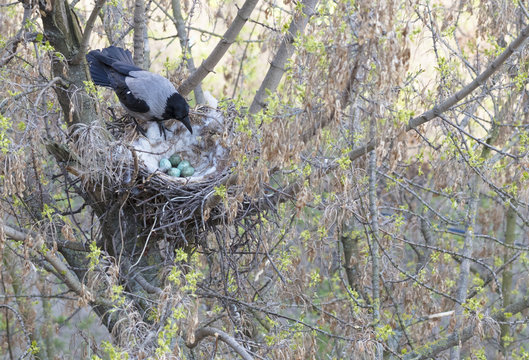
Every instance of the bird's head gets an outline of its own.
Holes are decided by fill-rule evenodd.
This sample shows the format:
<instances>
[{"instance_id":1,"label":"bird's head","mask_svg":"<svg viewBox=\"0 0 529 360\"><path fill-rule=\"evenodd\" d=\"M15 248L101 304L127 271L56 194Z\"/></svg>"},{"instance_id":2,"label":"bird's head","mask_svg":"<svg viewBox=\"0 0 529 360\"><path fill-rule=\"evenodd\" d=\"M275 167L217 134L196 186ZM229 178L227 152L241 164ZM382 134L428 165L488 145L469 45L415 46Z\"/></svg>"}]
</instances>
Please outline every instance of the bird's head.
<instances>
[{"instance_id":1,"label":"bird's head","mask_svg":"<svg viewBox=\"0 0 529 360\"><path fill-rule=\"evenodd\" d=\"M175 119L183 123L190 132L193 133L189 117L189 106L185 99L178 93L173 93L167 100L165 111L163 115L163 119Z\"/></svg>"}]
</instances>

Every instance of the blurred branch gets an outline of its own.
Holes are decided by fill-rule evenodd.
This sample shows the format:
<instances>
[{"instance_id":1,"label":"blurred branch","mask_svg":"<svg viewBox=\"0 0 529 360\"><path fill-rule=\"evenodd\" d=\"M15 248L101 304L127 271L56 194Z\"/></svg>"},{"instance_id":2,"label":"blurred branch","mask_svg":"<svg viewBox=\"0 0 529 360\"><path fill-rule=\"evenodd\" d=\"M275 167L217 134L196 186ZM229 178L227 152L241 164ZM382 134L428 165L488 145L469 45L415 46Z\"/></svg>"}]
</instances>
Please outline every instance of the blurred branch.
<instances>
[{"instance_id":1,"label":"blurred branch","mask_svg":"<svg viewBox=\"0 0 529 360\"><path fill-rule=\"evenodd\" d=\"M284 73L286 61L291 57L294 51L293 42L298 33L303 33L309 19L313 14L318 0L303 0L302 3L303 11L294 18L291 23L288 30L283 39L280 47L271 63L268 71L262 83L253 100L249 110L250 115L256 113L265 107L265 102L268 92L274 92L279 84Z\"/></svg>"},{"instance_id":2,"label":"blurred branch","mask_svg":"<svg viewBox=\"0 0 529 360\"><path fill-rule=\"evenodd\" d=\"M470 185L470 200L469 198L467 217L465 224L466 231L464 239L462 252L463 258L460 265L459 275L457 284L456 297L458 301L455 305L454 319L456 328L461 328L465 321L463 312L465 308L461 305L467 301L467 292L469 283L470 267L470 257L472 256L474 237L474 231L478 209L479 193L479 178L477 174L473 174ZM451 348L450 358L458 360L460 357L461 346L456 346Z\"/></svg>"},{"instance_id":3,"label":"blurred branch","mask_svg":"<svg viewBox=\"0 0 529 360\"><path fill-rule=\"evenodd\" d=\"M19 359L24 359L30 352L32 347L32 343L29 332L28 331L25 326L23 318L17 310L11 306L6 304L0 304L0 308L4 308L7 309L13 313L17 319L20 324L23 333L25 337L28 344L26 349L24 353L20 356L19 355ZM7 315L6 318L7 320ZM8 341L9 343L9 338Z\"/></svg>"},{"instance_id":4,"label":"blurred branch","mask_svg":"<svg viewBox=\"0 0 529 360\"><path fill-rule=\"evenodd\" d=\"M234 350L238 354L245 360L253 360L253 357L232 337L228 334L221 330L210 327L205 327L195 331L194 335L194 339L191 341L187 341L186 344L187 347L192 348L196 347L200 341L209 336L214 336L217 340L219 339L224 342Z\"/></svg>"},{"instance_id":5,"label":"blurred branch","mask_svg":"<svg viewBox=\"0 0 529 360\"><path fill-rule=\"evenodd\" d=\"M238 11L236 17L222 38L208 57L193 74L181 84L178 90L182 96L186 96L191 91L212 71L216 65L222 58L236 38L257 4L258 0L246 0L242 7Z\"/></svg>"},{"instance_id":6,"label":"blurred branch","mask_svg":"<svg viewBox=\"0 0 529 360\"><path fill-rule=\"evenodd\" d=\"M181 4L180 0L172 0L173 18L174 23L177 31L177 35L180 41L181 48L183 56L187 64L190 73L194 73L196 69L189 44L189 39L185 27L185 22L181 10ZM194 92L196 104L201 104L205 103L203 91L200 82L199 82L194 89Z\"/></svg>"},{"instance_id":7,"label":"blurred branch","mask_svg":"<svg viewBox=\"0 0 529 360\"><path fill-rule=\"evenodd\" d=\"M371 261L372 277L371 281L372 289L372 319L374 327L378 326L380 319L380 261L379 238L378 202L377 195L377 175L376 171L377 165L377 152L373 150L369 153L368 172L369 181L368 186L368 203L370 219L370 235L368 238L371 257ZM371 116L369 133L371 138L376 137L376 120ZM383 354L381 345L377 345L376 350L376 360L382 360Z\"/></svg>"},{"instance_id":8,"label":"blurred branch","mask_svg":"<svg viewBox=\"0 0 529 360\"><path fill-rule=\"evenodd\" d=\"M503 307L507 307L512 303L513 287L513 275L512 266L508 263L511 257L511 252L507 247L503 250L505 251L503 260L506 265L502 278L502 283ZM514 244L516 237L516 225L517 215L513 208L509 203L505 218L506 218L505 243L510 245ZM510 326L507 324L502 324L500 328L501 332L500 335L500 339L504 352L508 345L506 339L510 332Z\"/></svg>"}]
</instances>

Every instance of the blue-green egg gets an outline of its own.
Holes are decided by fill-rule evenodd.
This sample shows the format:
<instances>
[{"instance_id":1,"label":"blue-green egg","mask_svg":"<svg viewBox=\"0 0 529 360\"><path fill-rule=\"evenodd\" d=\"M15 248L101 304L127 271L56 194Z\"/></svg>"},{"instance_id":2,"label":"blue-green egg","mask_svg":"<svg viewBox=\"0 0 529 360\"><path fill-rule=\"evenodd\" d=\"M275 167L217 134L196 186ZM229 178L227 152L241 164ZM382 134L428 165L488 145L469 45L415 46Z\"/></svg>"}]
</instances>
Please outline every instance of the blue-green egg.
<instances>
[{"instance_id":1,"label":"blue-green egg","mask_svg":"<svg viewBox=\"0 0 529 360\"><path fill-rule=\"evenodd\" d=\"M181 176L184 177L189 177L193 175L195 171L195 169L191 166L185 166L181 171Z\"/></svg>"},{"instance_id":2,"label":"blue-green egg","mask_svg":"<svg viewBox=\"0 0 529 360\"><path fill-rule=\"evenodd\" d=\"M169 169L167 173L169 175L175 177L180 177L181 173L180 169L176 168L172 167L174 168Z\"/></svg>"},{"instance_id":3,"label":"blue-green egg","mask_svg":"<svg viewBox=\"0 0 529 360\"><path fill-rule=\"evenodd\" d=\"M171 163L168 158L162 158L159 163L159 169L164 172L172 168Z\"/></svg>"},{"instance_id":4,"label":"blue-green egg","mask_svg":"<svg viewBox=\"0 0 529 360\"><path fill-rule=\"evenodd\" d=\"M177 168L181 170L183 170L183 168L190 166L190 165L189 161L185 160L183 160L178 164Z\"/></svg>"},{"instance_id":5,"label":"blue-green egg","mask_svg":"<svg viewBox=\"0 0 529 360\"><path fill-rule=\"evenodd\" d=\"M171 155L169 159L170 162L173 167L177 167L182 160L181 156L179 154L175 153L176 154Z\"/></svg>"}]
</instances>

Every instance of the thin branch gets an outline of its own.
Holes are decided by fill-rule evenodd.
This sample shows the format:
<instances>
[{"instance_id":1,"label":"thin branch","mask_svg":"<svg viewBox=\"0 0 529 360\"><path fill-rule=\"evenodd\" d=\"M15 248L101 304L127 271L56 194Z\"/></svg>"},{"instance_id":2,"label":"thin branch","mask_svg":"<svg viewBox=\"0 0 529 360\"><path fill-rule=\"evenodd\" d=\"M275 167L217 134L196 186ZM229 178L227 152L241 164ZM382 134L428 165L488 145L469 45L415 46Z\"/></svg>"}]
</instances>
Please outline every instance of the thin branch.
<instances>
[{"instance_id":1,"label":"thin branch","mask_svg":"<svg viewBox=\"0 0 529 360\"><path fill-rule=\"evenodd\" d=\"M190 73L194 73L196 69L189 44L189 39L185 27L185 22L181 10L181 5L180 0L172 0L173 18L174 23L177 31L177 35L180 41L182 52L184 58L187 63ZM199 82L194 89L194 92L196 104L201 104L205 103L205 100L202 88L200 82Z\"/></svg>"},{"instance_id":2,"label":"thin branch","mask_svg":"<svg viewBox=\"0 0 529 360\"><path fill-rule=\"evenodd\" d=\"M285 66L287 61L292 55L294 51L294 40L298 33L303 33L310 17L314 12L318 0L303 0L302 3L303 12L293 19L274 58L271 63L268 71L262 83L253 100L249 110L250 115L256 113L265 107L265 102L268 92L274 92L277 88L285 71Z\"/></svg>"},{"instance_id":3,"label":"thin branch","mask_svg":"<svg viewBox=\"0 0 529 360\"><path fill-rule=\"evenodd\" d=\"M106 0L97 0L95 5L87 21L81 41L78 53L75 55L71 61L71 63L75 64L79 64L84 58L87 51L90 38L91 34L93 30L95 21L97 18Z\"/></svg>"},{"instance_id":4,"label":"thin branch","mask_svg":"<svg viewBox=\"0 0 529 360\"><path fill-rule=\"evenodd\" d=\"M475 323L464 328L460 331L456 331L445 338L433 344L429 344L421 348L407 354L402 358L405 360L418 360L436 358L439 353L452 347L466 342L476 333L475 330L476 325ZM529 296L525 296L521 301L508 306L501 311L499 311L492 315L492 319L497 322L505 321L513 316L529 307Z\"/></svg>"},{"instance_id":5,"label":"thin branch","mask_svg":"<svg viewBox=\"0 0 529 360\"><path fill-rule=\"evenodd\" d=\"M186 346L190 348L196 347L200 341L209 336L213 336L217 339L219 339L224 342L229 346L239 355L245 360L253 360L253 357L248 353L246 349L237 342L233 337L221 330L211 327L206 327L199 329L194 332L194 338L191 340L186 342Z\"/></svg>"},{"instance_id":6,"label":"thin branch","mask_svg":"<svg viewBox=\"0 0 529 360\"><path fill-rule=\"evenodd\" d=\"M418 126L435 118L453 106L467 96L478 87L484 84L489 77L498 70L503 63L522 45L529 36L529 25L522 30L520 34L489 66L489 67L480 74L470 83L462 89L432 109L409 121L406 131L408 131Z\"/></svg>"},{"instance_id":7,"label":"thin branch","mask_svg":"<svg viewBox=\"0 0 529 360\"><path fill-rule=\"evenodd\" d=\"M186 96L190 92L211 72L227 51L231 44L233 43L250 16L256 5L259 0L246 0L242 7L238 11L236 17L233 22L227 30L222 38L208 57L193 74L180 85L178 91L182 96Z\"/></svg>"},{"instance_id":8,"label":"thin branch","mask_svg":"<svg viewBox=\"0 0 529 360\"><path fill-rule=\"evenodd\" d=\"M436 105L431 109L410 120L405 130L407 132L437 117L449 109L474 91L478 87L484 84L489 77L496 72L505 61L516 51L520 48L529 36L529 25L522 30L520 34L489 66L489 67L480 74L470 83L462 89L438 105ZM349 155L352 161L369 152L367 148L372 143L378 141L375 139L371 139L369 144L353 149ZM397 136L401 136L400 132Z\"/></svg>"}]
</instances>

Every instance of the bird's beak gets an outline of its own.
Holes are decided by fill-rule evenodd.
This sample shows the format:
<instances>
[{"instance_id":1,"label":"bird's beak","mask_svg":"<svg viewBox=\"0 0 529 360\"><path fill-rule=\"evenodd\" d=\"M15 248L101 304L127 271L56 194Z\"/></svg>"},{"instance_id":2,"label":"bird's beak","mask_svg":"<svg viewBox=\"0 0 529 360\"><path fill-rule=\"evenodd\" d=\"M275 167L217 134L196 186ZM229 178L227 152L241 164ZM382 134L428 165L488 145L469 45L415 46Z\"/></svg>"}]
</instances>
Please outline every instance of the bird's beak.
<instances>
[{"instance_id":1,"label":"bird's beak","mask_svg":"<svg viewBox=\"0 0 529 360\"><path fill-rule=\"evenodd\" d=\"M189 131L191 134L193 133L192 128L190 122L189 116L185 116L184 118L180 120L185 126Z\"/></svg>"}]
</instances>

